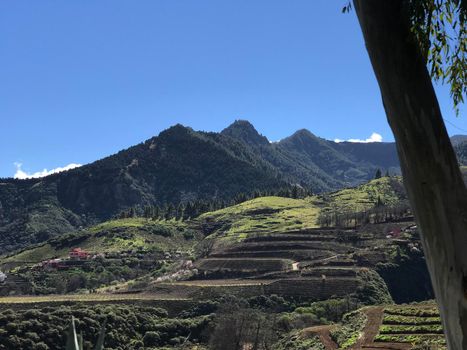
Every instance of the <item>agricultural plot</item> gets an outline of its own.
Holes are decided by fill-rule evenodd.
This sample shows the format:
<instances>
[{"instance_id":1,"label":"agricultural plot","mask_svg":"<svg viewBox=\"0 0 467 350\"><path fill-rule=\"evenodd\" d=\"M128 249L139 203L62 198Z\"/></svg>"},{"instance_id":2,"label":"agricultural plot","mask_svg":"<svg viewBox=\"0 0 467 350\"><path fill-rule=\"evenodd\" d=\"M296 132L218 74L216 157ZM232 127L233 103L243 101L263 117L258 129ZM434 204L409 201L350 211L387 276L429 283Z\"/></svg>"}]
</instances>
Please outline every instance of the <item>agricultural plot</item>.
<instances>
[{"instance_id":1,"label":"agricultural plot","mask_svg":"<svg viewBox=\"0 0 467 350\"><path fill-rule=\"evenodd\" d=\"M253 235L242 241L232 243L226 246L218 246L207 257L194 263L201 273L192 281L187 282L192 286L208 286L217 292L220 286L230 287L230 291L238 291L238 283L248 277L250 281L241 292L250 295L257 293L278 295L316 300L322 300L335 295L344 295L353 293L358 286L357 269L354 260L348 258L348 253L357 249L350 244L337 241L338 233L333 230L308 229L301 231ZM206 283L202 280L214 280L210 283Z\"/></svg>"},{"instance_id":2,"label":"agricultural plot","mask_svg":"<svg viewBox=\"0 0 467 350\"><path fill-rule=\"evenodd\" d=\"M336 346L329 346L323 342L327 350L341 349L362 350L410 350L424 346L428 349L446 350L446 346L438 310L433 303L424 304L381 306L366 307L344 316L340 325L333 325L330 335Z\"/></svg>"},{"instance_id":3,"label":"agricultural plot","mask_svg":"<svg viewBox=\"0 0 467 350\"><path fill-rule=\"evenodd\" d=\"M410 306L388 307L384 309L383 316L378 335L374 339L375 343L400 343L411 344L411 346L428 344L444 350L446 345L438 309L433 306L423 306Z\"/></svg>"},{"instance_id":4,"label":"agricultural plot","mask_svg":"<svg viewBox=\"0 0 467 350\"><path fill-rule=\"evenodd\" d=\"M219 227L213 234L225 244L246 239L251 234L259 235L263 234L282 233L292 231L303 230L317 227L317 220L319 213L319 209L310 199L295 199L279 197L261 197L237 205L201 215L198 221L202 224L206 222L212 222L223 223Z\"/></svg>"},{"instance_id":5,"label":"agricultural plot","mask_svg":"<svg viewBox=\"0 0 467 350\"><path fill-rule=\"evenodd\" d=\"M246 273L255 273L290 270L292 266L293 261L288 259L248 258L237 259L233 258L228 259L226 258L210 258L206 259L203 259L197 262L196 266L200 271L213 272L219 271L220 272L224 271L227 272L231 271L236 272L239 274Z\"/></svg>"},{"instance_id":6,"label":"agricultural plot","mask_svg":"<svg viewBox=\"0 0 467 350\"><path fill-rule=\"evenodd\" d=\"M108 281L98 281L96 287L87 282L77 288L61 288L69 294L82 289L99 290L103 285L109 292L122 292L149 291L156 294L207 298L211 292L256 295L270 294L316 300L357 293L364 287L365 292L382 291L375 300L371 295L365 302L370 303L387 293L387 288L376 273L369 279L362 279L360 273L366 270L374 270L379 263L389 262L397 247L387 236L387 231L409 223L391 223L387 226L374 224L358 228L328 228L318 227L318 219L320 212L337 208L359 208L357 204L373 205L379 200L385 203L394 203L400 197L392 183L400 180L386 178L372 181L366 185L333 193L326 196L314 196L302 199L275 197L260 197L240 204L204 214L191 220L154 220L142 218L129 218L109 221L69 235L54 239L10 257L1 257L0 262L8 263L17 260L25 261L66 256L71 248L78 246L92 253L104 253L103 266L92 265L91 272L79 267L74 271L65 271L60 275L54 271L40 271L50 280L40 293L50 293L50 283L58 284L54 287L58 292L63 276L79 272L80 280L94 281L94 271L105 270ZM135 265L141 270L141 274L129 275L122 272L136 271ZM118 266L112 259L122 260L122 266Z\"/></svg>"}]
</instances>

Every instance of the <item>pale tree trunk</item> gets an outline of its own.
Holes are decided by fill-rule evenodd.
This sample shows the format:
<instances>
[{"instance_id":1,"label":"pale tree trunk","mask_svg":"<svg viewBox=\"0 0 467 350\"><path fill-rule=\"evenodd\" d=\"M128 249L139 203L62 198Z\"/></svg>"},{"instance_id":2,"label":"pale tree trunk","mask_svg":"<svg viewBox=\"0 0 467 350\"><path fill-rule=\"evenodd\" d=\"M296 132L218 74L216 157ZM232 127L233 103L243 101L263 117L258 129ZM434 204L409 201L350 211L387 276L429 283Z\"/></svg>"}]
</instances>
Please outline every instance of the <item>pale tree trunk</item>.
<instances>
[{"instance_id":1,"label":"pale tree trunk","mask_svg":"<svg viewBox=\"0 0 467 350\"><path fill-rule=\"evenodd\" d=\"M427 262L436 296L440 309L449 349L467 349L467 193L454 152L444 125L439 106L425 62L417 44L410 32L407 16L403 9L401 0L354 0L354 4L369 55L381 92L386 114L396 140L405 186L420 229Z\"/></svg>"}]
</instances>

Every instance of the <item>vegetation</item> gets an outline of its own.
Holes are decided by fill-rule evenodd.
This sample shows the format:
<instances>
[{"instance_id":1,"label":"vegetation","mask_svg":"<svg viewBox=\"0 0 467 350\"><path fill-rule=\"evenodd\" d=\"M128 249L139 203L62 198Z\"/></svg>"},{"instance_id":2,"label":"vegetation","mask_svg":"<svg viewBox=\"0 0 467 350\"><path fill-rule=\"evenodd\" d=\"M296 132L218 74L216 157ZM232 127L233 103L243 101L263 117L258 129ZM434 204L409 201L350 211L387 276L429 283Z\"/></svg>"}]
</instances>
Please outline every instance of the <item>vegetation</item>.
<instances>
[{"instance_id":1,"label":"vegetation","mask_svg":"<svg viewBox=\"0 0 467 350\"><path fill-rule=\"evenodd\" d=\"M329 194L322 195L318 197L321 202L321 211L317 222L324 227L354 227L371 223L377 223L394 221L410 215L410 209L405 191L400 177L392 177L385 176L373 180L358 187L346 189Z\"/></svg>"},{"instance_id":2,"label":"vegetation","mask_svg":"<svg viewBox=\"0 0 467 350\"><path fill-rule=\"evenodd\" d=\"M319 210L310 200L304 199L297 199L278 197L261 197L230 207L213 212L201 215L198 220L207 226L212 226L212 222L218 224L214 231L209 233L215 232L219 236L237 240L245 239L249 234L274 233L283 233L289 231L300 230L310 228L317 227L316 221Z\"/></svg>"},{"instance_id":3,"label":"vegetation","mask_svg":"<svg viewBox=\"0 0 467 350\"><path fill-rule=\"evenodd\" d=\"M30 248L0 260L2 264L17 266L13 271L17 274L31 283L31 292L36 294L67 293L86 290L93 291L104 285L131 280L150 274L154 276L162 274L169 268L171 263L183 257L189 258L193 252L193 248L201 236L182 222L174 220L154 220L142 218L128 218L109 221L78 232L61 236L35 247ZM70 262L62 268L47 268L47 259L58 258L66 259L71 249L78 247L88 252L93 257L84 261Z\"/></svg>"},{"instance_id":4,"label":"vegetation","mask_svg":"<svg viewBox=\"0 0 467 350\"><path fill-rule=\"evenodd\" d=\"M438 323L439 324L433 324L427 325L423 324L415 325L385 325L381 326L379 330L380 334L396 334L405 333L414 334L412 333L419 334L423 333L434 334L442 334L443 332L442 326Z\"/></svg>"},{"instance_id":5,"label":"vegetation","mask_svg":"<svg viewBox=\"0 0 467 350\"><path fill-rule=\"evenodd\" d=\"M215 326L210 338L209 347L214 350L237 350L242 348L244 344L253 344L254 349L263 350L269 349L277 340L277 335L274 331L275 325L275 319L270 317L265 313L255 309L243 308L240 305L230 304L224 306L218 310L214 319Z\"/></svg>"},{"instance_id":6,"label":"vegetation","mask_svg":"<svg viewBox=\"0 0 467 350\"><path fill-rule=\"evenodd\" d=\"M363 269L358 272L358 276L361 282L358 288L357 287L356 295L359 301L365 305L391 304L393 301L388 289L383 279L379 276L377 272L369 269Z\"/></svg>"},{"instance_id":7,"label":"vegetation","mask_svg":"<svg viewBox=\"0 0 467 350\"><path fill-rule=\"evenodd\" d=\"M347 189L327 195L315 195L302 198L303 194L289 192L287 197L270 196L253 198L225 208L205 213L196 218L157 218L152 210L157 207L146 206L147 210L100 223L78 231L50 239L46 242L1 258L0 263L5 265L48 258L67 257L71 248L79 247L97 256L65 269L45 269L31 263L13 268L12 272L31 281L35 294L64 293L91 293L78 295L29 298L11 297L3 300L23 308L27 303L42 302L52 308L58 307L51 300L64 300L103 304L120 301L131 304L151 298L150 294L101 295L102 287L108 292L124 292L147 291L154 297L191 305L183 313L170 317L171 322L203 321L203 331L194 339L189 332L169 334L160 342L160 329L137 331L124 341L134 347L159 348L189 345L222 349L239 349L240 344L256 344L257 349L312 348L322 350L322 345L318 338L299 331L305 328L342 322L342 327L336 327L332 333L333 339L343 348L352 346L365 323L364 312L353 312L364 305L388 304L393 302L384 280L391 281L392 276L401 278L396 266L410 265L423 254L410 251L418 239L417 233L405 232L396 240L386 238L386 230L406 227L409 223L397 223L398 217L380 219L382 223L359 226L354 230L319 228L319 214L335 208L340 209L368 205L387 208L404 200L405 195L399 178L385 176L353 189ZM394 321L381 331L380 336L399 336L400 325ZM421 332L439 329L439 325L432 321L428 324L422 323L406 324ZM182 261L195 260L188 275L177 277L178 272L183 272ZM97 340L95 333L82 335L89 347ZM203 301L196 305L190 304L192 297ZM367 249L374 242L378 244L378 250ZM229 293L241 296L218 298ZM17 338L24 339L27 335L20 333ZM72 314L81 322L83 316ZM380 275L373 270L385 271ZM411 214L405 213L404 220Z\"/></svg>"},{"instance_id":8,"label":"vegetation","mask_svg":"<svg viewBox=\"0 0 467 350\"><path fill-rule=\"evenodd\" d=\"M74 317L72 317L68 333L67 334L66 350L83 350L84 346L84 341L81 334L78 336L76 329L75 321ZM96 345L94 350L103 350L105 337L106 326L106 322L104 322L100 330Z\"/></svg>"},{"instance_id":9,"label":"vegetation","mask_svg":"<svg viewBox=\"0 0 467 350\"><path fill-rule=\"evenodd\" d=\"M384 312L383 321L379 328L379 334L376 336L375 341L384 342L408 342L417 345L424 345L431 346L436 345L445 346L445 341L438 309L432 305L416 304L404 306L397 306L385 307Z\"/></svg>"},{"instance_id":10,"label":"vegetation","mask_svg":"<svg viewBox=\"0 0 467 350\"><path fill-rule=\"evenodd\" d=\"M274 350L326 350L325 346L320 342L319 337L315 336L311 337L305 337L302 333L298 331L294 331L289 335L285 337L275 344L272 348Z\"/></svg>"},{"instance_id":11,"label":"vegetation","mask_svg":"<svg viewBox=\"0 0 467 350\"><path fill-rule=\"evenodd\" d=\"M145 142L88 165L42 179L18 180L0 179L0 254L41 242L74 229L87 226L116 217L149 216L159 218L192 218L202 212L215 210L252 197L259 193L270 195L284 195L283 190L290 191L320 192L334 190L366 181L372 177L376 168L397 169L398 163L394 144L368 144L356 146L348 143L339 144L321 139L308 132L301 131L278 143L267 143L248 122L237 122L219 134L200 132L178 125Z\"/></svg>"},{"instance_id":12,"label":"vegetation","mask_svg":"<svg viewBox=\"0 0 467 350\"><path fill-rule=\"evenodd\" d=\"M355 311L345 315L342 320L342 326L335 329L331 331L331 336L336 343L341 349L345 349L351 347L357 340L359 336L361 331L366 323L366 316L363 312L359 311Z\"/></svg>"},{"instance_id":13,"label":"vegetation","mask_svg":"<svg viewBox=\"0 0 467 350\"><path fill-rule=\"evenodd\" d=\"M403 335L397 334L399 335L385 335L387 334L382 335L380 334L375 337L375 341L379 342L402 343L410 343L414 345L425 345L429 349L434 347L437 349L444 349L446 344L445 338L443 336L433 337L428 338L422 335L415 335L411 334Z\"/></svg>"},{"instance_id":14,"label":"vegetation","mask_svg":"<svg viewBox=\"0 0 467 350\"><path fill-rule=\"evenodd\" d=\"M406 316L396 315L390 314L390 310L386 309L386 312L383 319L383 323L389 325L393 324L396 325L405 325L434 324L438 325L442 322L439 316L428 317Z\"/></svg>"},{"instance_id":15,"label":"vegetation","mask_svg":"<svg viewBox=\"0 0 467 350\"><path fill-rule=\"evenodd\" d=\"M437 308L409 307L389 307L385 309L385 313L391 315L406 316L423 317L423 318L430 317L428 318L434 317L438 317L439 315L439 311Z\"/></svg>"},{"instance_id":16,"label":"vegetation","mask_svg":"<svg viewBox=\"0 0 467 350\"><path fill-rule=\"evenodd\" d=\"M190 334L190 339L201 339L203 331L209 322L209 316L203 316L181 319L168 318L166 310L151 307L116 305L108 305L84 306L71 306L49 307L15 311L8 309L0 312L0 348L9 349L56 349L65 348L67 339L66 335L70 318L76 317L76 330L78 334L82 334L84 341L83 346L85 350L93 349L92 343L96 344L101 333L101 326L107 321L107 331L105 337L105 347L113 349L131 349L147 347L160 347L181 344Z\"/></svg>"},{"instance_id":17,"label":"vegetation","mask_svg":"<svg viewBox=\"0 0 467 350\"><path fill-rule=\"evenodd\" d=\"M31 247L1 259L2 264L14 261L36 262L55 257L64 257L68 256L70 249L78 246L90 252L103 253L119 252L123 250L141 250L159 252L182 249L189 249L195 242L196 233L189 228L183 223L175 220L162 220L156 221L143 218L128 218L108 221L81 231L64 235L50 240L43 244Z\"/></svg>"}]
</instances>

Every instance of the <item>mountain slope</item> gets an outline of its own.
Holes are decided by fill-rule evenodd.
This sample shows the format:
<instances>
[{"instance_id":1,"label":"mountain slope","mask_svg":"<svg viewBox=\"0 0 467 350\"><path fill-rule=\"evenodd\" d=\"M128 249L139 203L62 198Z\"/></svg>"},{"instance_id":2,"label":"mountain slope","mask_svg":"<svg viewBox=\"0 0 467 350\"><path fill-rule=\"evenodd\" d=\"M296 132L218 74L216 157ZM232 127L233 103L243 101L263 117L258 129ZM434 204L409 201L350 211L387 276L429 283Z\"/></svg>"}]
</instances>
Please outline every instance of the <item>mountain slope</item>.
<instances>
[{"instance_id":1,"label":"mountain slope","mask_svg":"<svg viewBox=\"0 0 467 350\"><path fill-rule=\"evenodd\" d=\"M60 233L69 231L76 227L108 219L122 210L135 205L161 204L167 202L175 203L197 199L229 199L242 192L249 193L257 189L263 190L281 187L287 185L269 165L254 157L242 143L218 134L200 133L178 125L163 132L157 137L101 160L70 171L40 179L22 180L7 179L0 181L0 252L39 242Z\"/></svg>"},{"instance_id":2,"label":"mountain slope","mask_svg":"<svg viewBox=\"0 0 467 350\"><path fill-rule=\"evenodd\" d=\"M0 179L0 253L43 241L64 232L106 220L133 206L186 202L194 200L230 200L240 193L251 193L256 190L272 190L297 184L319 193L356 185L369 180L374 176L376 169L390 170L392 174L399 172L395 143L373 143L359 144L346 142L338 143L320 138L305 130L301 130L279 142L271 143L247 121L237 121L219 133L198 132L183 126L177 125L142 143L87 165L43 178L26 180ZM456 149L462 160L467 143L459 143Z\"/></svg>"},{"instance_id":3,"label":"mountain slope","mask_svg":"<svg viewBox=\"0 0 467 350\"><path fill-rule=\"evenodd\" d=\"M273 167L279 170L288 181L310 187L316 192L335 190L349 186L353 186L371 179L378 168L386 169L396 174L400 173L395 143L354 143L346 142L338 143L320 138L305 129L299 130L292 135L276 143L271 143L263 136L259 134L249 122L239 119L221 133L227 135L249 145L250 149L260 158L269 163Z\"/></svg>"}]
</instances>

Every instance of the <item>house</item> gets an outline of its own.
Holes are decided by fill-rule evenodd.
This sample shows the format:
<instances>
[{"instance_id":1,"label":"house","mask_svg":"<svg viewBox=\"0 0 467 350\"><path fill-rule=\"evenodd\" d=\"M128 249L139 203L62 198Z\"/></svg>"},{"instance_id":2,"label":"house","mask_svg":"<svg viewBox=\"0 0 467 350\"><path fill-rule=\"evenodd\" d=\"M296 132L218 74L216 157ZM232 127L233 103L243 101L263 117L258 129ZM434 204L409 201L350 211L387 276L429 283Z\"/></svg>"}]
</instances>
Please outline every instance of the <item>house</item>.
<instances>
[{"instance_id":1,"label":"house","mask_svg":"<svg viewBox=\"0 0 467 350\"><path fill-rule=\"evenodd\" d=\"M70 259L75 260L86 260L90 258L90 254L80 248L73 248L69 253L69 255Z\"/></svg>"},{"instance_id":2,"label":"house","mask_svg":"<svg viewBox=\"0 0 467 350\"><path fill-rule=\"evenodd\" d=\"M389 238L399 238L401 234L401 229L398 227L395 228L391 231L388 233L386 237Z\"/></svg>"},{"instance_id":3,"label":"house","mask_svg":"<svg viewBox=\"0 0 467 350\"><path fill-rule=\"evenodd\" d=\"M58 269L64 267L62 259L56 258L57 259L53 259L47 260L42 262L42 266L43 268L52 269Z\"/></svg>"}]
</instances>

